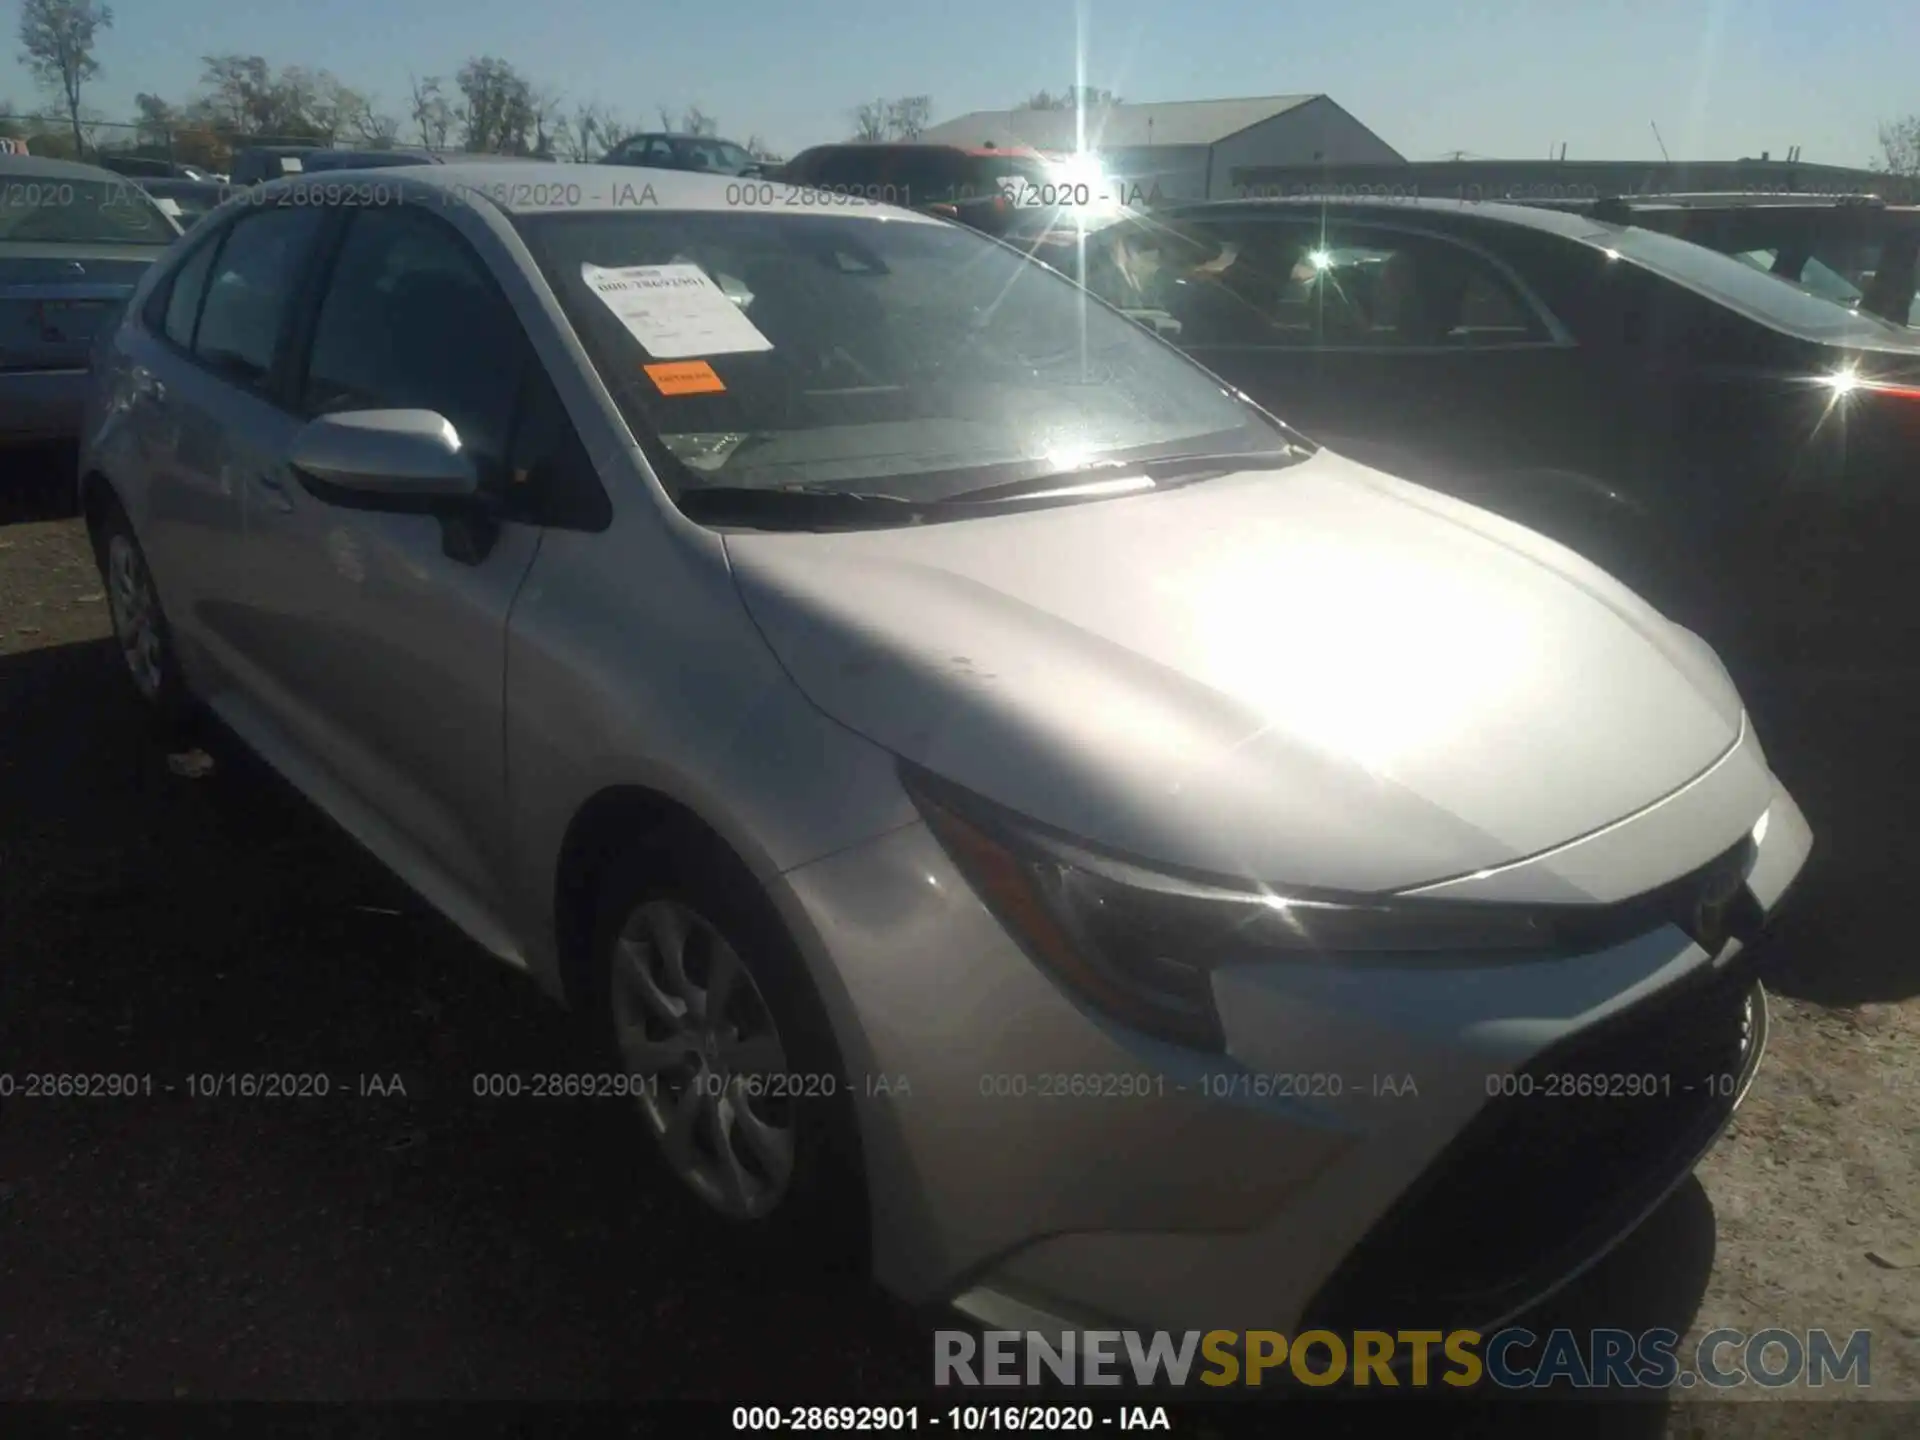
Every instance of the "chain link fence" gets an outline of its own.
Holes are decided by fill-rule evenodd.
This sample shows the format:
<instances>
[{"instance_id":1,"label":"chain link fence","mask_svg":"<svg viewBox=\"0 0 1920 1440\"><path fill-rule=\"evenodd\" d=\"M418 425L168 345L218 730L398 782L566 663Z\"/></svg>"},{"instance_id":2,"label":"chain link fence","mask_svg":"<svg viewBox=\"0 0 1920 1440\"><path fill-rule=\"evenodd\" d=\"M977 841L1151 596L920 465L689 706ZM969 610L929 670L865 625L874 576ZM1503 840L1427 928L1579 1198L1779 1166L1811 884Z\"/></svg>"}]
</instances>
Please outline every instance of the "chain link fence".
<instances>
[{"instance_id":1,"label":"chain link fence","mask_svg":"<svg viewBox=\"0 0 1920 1440\"><path fill-rule=\"evenodd\" d=\"M422 148L395 141L386 145L310 132L286 135L260 133L236 134L222 127L121 122L82 118L77 131L69 117L43 114L0 114L0 149L33 155L98 163L104 159L145 160L168 165L183 165L221 174L229 173L236 153L257 147L340 148Z\"/></svg>"}]
</instances>

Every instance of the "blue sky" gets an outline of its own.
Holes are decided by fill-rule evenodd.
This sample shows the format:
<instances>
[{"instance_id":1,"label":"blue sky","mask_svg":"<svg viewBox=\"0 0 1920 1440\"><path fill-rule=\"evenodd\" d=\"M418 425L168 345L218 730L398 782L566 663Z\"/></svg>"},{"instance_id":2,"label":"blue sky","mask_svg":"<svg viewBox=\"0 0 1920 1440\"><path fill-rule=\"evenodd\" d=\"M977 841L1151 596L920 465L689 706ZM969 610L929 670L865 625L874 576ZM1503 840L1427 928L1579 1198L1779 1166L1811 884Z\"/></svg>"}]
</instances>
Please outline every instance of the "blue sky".
<instances>
[{"instance_id":1,"label":"blue sky","mask_svg":"<svg viewBox=\"0 0 1920 1440\"><path fill-rule=\"evenodd\" d=\"M848 134L851 107L877 96L930 93L936 118L1011 105L1033 91L1069 83L1082 56L1086 80L1137 102L1323 91L1413 159L1463 150L1476 155L1542 157L1564 140L1569 158L1658 158L1651 121L1675 158L1732 158L1801 144L1806 160L1862 165L1875 153L1878 122L1920 109L1920 5L1908 0L1429 0L1333 0L1316 7L1245 0L1178 3L973 0L966 4L841 0L829 7L749 0L639 5L608 0L118 0L116 24L98 49L103 69L88 99L109 118L130 117L137 90L181 99L194 89L203 53L242 53L329 70L403 114L409 74L451 74L470 55L497 54L540 82L617 106L629 121L653 123L656 106L700 103L734 139L756 134L786 151ZM9 47L0 66L0 95L26 110L43 104ZM9 39L17 27L17 1L6 9Z\"/></svg>"}]
</instances>

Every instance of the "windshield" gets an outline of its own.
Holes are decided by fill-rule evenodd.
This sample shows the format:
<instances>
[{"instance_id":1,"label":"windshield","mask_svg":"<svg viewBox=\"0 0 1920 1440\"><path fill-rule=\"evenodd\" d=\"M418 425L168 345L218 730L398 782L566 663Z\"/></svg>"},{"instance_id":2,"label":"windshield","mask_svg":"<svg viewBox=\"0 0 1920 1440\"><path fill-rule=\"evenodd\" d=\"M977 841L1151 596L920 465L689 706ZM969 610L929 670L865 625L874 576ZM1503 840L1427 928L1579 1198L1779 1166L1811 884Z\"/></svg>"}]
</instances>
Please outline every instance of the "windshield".
<instances>
[{"instance_id":1,"label":"windshield","mask_svg":"<svg viewBox=\"0 0 1920 1440\"><path fill-rule=\"evenodd\" d=\"M135 181L74 179L56 176L0 176L0 242L9 243L168 245L178 235L178 231Z\"/></svg>"},{"instance_id":2,"label":"windshield","mask_svg":"<svg viewBox=\"0 0 1920 1440\"><path fill-rule=\"evenodd\" d=\"M672 458L662 467L670 486L702 483L735 487L833 486L926 501L1094 464L1179 454L1269 451L1288 442L1284 432L1175 352L1046 268L966 228L916 220L726 212L528 215L516 221L634 431Z\"/></svg>"},{"instance_id":3,"label":"windshield","mask_svg":"<svg viewBox=\"0 0 1920 1440\"><path fill-rule=\"evenodd\" d=\"M676 154L681 162L694 168L725 174L741 174L756 163L751 155L739 145L723 141L701 139L697 140L678 140L674 142Z\"/></svg>"},{"instance_id":4,"label":"windshield","mask_svg":"<svg viewBox=\"0 0 1920 1440\"><path fill-rule=\"evenodd\" d=\"M1732 257L1657 231L1629 227L1588 238L1758 321L1814 339L1831 342L1883 339L1899 327L1847 308L1844 301L1829 298L1761 269L1753 261Z\"/></svg>"}]
</instances>

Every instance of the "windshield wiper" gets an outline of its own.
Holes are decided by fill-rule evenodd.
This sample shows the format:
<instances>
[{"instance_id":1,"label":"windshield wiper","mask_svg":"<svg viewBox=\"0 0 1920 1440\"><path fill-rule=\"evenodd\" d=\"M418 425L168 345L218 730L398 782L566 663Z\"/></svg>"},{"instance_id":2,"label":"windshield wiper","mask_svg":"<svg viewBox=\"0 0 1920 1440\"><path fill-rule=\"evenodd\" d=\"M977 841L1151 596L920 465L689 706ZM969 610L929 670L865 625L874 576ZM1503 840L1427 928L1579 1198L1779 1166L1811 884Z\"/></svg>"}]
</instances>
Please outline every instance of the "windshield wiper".
<instances>
[{"instance_id":1,"label":"windshield wiper","mask_svg":"<svg viewBox=\"0 0 1920 1440\"><path fill-rule=\"evenodd\" d=\"M944 496L941 504L976 504L1018 499L1125 491L1128 479L1139 477L1151 481L1154 489L1247 470L1279 469L1308 458L1308 450L1291 446L1263 451L1181 454L1134 461L1103 462Z\"/></svg>"},{"instance_id":2,"label":"windshield wiper","mask_svg":"<svg viewBox=\"0 0 1920 1440\"><path fill-rule=\"evenodd\" d=\"M961 518L968 510L988 510L1007 504L1065 502L1134 489L1164 489L1202 479L1249 470L1282 468L1307 458L1311 451L1290 446L1268 451L1183 454L1136 461L1098 462L1066 471L925 499L812 484L755 487L694 484L683 487L677 497L680 509L692 519L724 524L791 529L879 528Z\"/></svg>"}]
</instances>

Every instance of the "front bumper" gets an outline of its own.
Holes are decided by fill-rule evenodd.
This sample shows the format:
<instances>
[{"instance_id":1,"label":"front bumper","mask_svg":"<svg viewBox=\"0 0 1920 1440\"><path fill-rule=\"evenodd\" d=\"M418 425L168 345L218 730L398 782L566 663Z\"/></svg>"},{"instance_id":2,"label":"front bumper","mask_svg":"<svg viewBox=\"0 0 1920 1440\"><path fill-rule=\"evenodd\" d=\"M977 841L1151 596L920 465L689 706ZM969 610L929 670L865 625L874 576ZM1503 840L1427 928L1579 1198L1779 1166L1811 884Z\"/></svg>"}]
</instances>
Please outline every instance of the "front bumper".
<instances>
[{"instance_id":1,"label":"front bumper","mask_svg":"<svg viewBox=\"0 0 1920 1440\"><path fill-rule=\"evenodd\" d=\"M79 437L89 384L89 370L79 369L0 371L0 445L70 440Z\"/></svg>"},{"instance_id":2,"label":"front bumper","mask_svg":"<svg viewBox=\"0 0 1920 1440\"><path fill-rule=\"evenodd\" d=\"M878 1279L910 1302L948 1302L990 1329L1148 1329L1453 1328L1497 1322L1558 1286L1633 1228L1711 1145L1751 1077L1764 1041L1764 1000L1742 1048L1727 1036L1752 985L1737 942L1711 957L1674 927L1572 962L1396 968L1267 963L1218 976L1231 1057L1203 1057L1133 1035L1084 1012L1043 977L989 916L924 828L916 825L787 876L854 1080L870 1177ZM1805 861L1811 838L1794 802L1767 779L1773 798L1748 887L1769 911ZM1654 1122L1646 1099L1547 1095L1540 1080L1578 1068L1585 1073L1666 1074L1669 1094ZM1567 1199L1594 1200L1574 1216Z\"/></svg>"}]
</instances>

